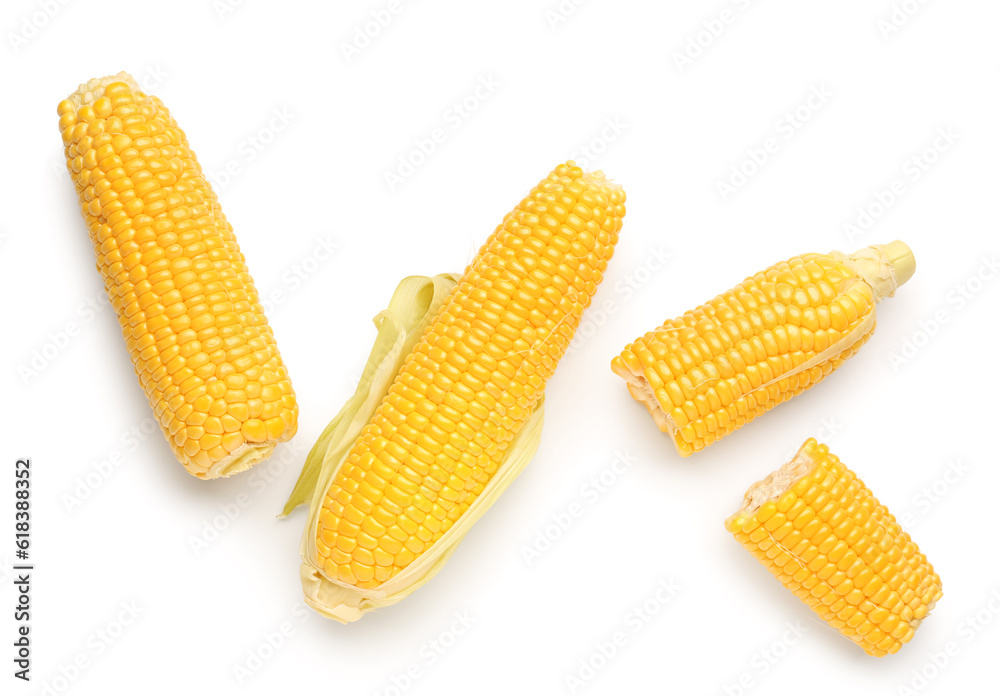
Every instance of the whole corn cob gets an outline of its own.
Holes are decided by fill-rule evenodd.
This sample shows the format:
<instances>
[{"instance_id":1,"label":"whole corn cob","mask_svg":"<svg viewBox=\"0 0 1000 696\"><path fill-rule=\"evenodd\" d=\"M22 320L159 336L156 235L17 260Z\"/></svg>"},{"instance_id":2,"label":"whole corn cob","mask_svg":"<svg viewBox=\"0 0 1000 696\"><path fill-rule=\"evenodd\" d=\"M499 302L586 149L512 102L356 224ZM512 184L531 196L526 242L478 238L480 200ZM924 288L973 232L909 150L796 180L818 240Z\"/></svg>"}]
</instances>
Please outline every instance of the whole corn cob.
<instances>
[{"instance_id":1,"label":"whole corn cob","mask_svg":"<svg viewBox=\"0 0 1000 696\"><path fill-rule=\"evenodd\" d=\"M726 528L774 575L827 622L874 657L894 653L913 638L914 632L942 596L941 582L930 563L890 514L858 477L824 446L809 438L794 459L748 489L742 509L726 520Z\"/></svg>"},{"instance_id":2,"label":"whole corn cob","mask_svg":"<svg viewBox=\"0 0 1000 696\"><path fill-rule=\"evenodd\" d=\"M555 168L502 222L440 306L419 341L405 358L391 386L354 442L330 462L335 446L327 444L328 470L319 477L304 538L302 575L307 601L324 614L345 622L359 618L365 611L397 601L434 575L462 536L530 458L538 438L514 447L529 419L534 432L542 423L537 410L546 382L569 343L611 257L624 216L624 192L598 172L587 174L570 162Z\"/></svg>"},{"instance_id":3,"label":"whole corn cob","mask_svg":"<svg viewBox=\"0 0 1000 696\"><path fill-rule=\"evenodd\" d=\"M753 276L726 293L638 338L612 360L612 370L627 381L630 395L646 405L661 431L669 433L680 455L687 456L702 449L788 399L814 385L852 356L875 330L875 303L894 294L896 288L911 277L915 268L914 255L904 243L898 241L869 247L849 255L838 252L797 256Z\"/></svg>"},{"instance_id":4,"label":"whole corn cob","mask_svg":"<svg viewBox=\"0 0 1000 696\"><path fill-rule=\"evenodd\" d=\"M233 232L185 137L159 98L145 95L131 76L124 73L87 82L57 106L68 170L74 182L109 298L117 313L134 368L175 455L190 473L201 478L229 476L268 456L277 442L289 439L296 431L298 410L292 388Z\"/></svg>"}]
</instances>

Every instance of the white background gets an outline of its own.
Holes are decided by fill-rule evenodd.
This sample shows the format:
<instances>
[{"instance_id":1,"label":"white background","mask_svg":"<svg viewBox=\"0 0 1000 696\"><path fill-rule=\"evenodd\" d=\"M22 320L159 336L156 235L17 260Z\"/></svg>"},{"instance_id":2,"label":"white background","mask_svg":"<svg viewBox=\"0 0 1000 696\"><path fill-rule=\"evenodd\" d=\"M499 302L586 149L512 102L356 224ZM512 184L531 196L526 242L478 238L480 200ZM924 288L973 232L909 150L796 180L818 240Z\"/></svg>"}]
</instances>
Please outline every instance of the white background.
<instances>
[{"instance_id":1,"label":"white background","mask_svg":"<svg viewBox=\"0 0 1000 696\"><path fill-rule=\"evenodd\" d=\"M14 593L7 572L0 573L1 693L125 694L128 685L158 693L458 694L479 693L837 694L964 693L995 688L1000 577L996 547L997 283L998 96L1000 6L984 1L906 3L906 22L892 26L893 2L655 2L590 0L553 19L558 2L405 0L388 25L349 61L343 48L388 1L331 4L246 0L225 12L213 1L161 3L10 0L0 15L4 138L0 264L4 310L0 561L13 561L13 460L28 455L34 462L33 682L28 687L11 677ZM604 170L628 191L628 214L613 264L587 318L587 333L548 385L543 443L533 463L477 526L438 578L403 602L345 628L299 605L298 548L305 514L275 520L310 445L351 392L375 333L370 322L403 276L461 270L508 210L557 163L571 157ZM104 292L62 155L55 107L80 81L129 70L170 107L207 171L239 170L218 192L262 294L282 293L268 312L302 407L299 435L251 474L207 484L184 473L157 431L140 442L125 434L150 418L112 312L85 309ZM879 326L872 340L828 381L695 457L682 460L607 365L626 342L777 261L802 252L853 249L898 238L910 243L919 263L914 279L878 308ZM877 661L819 622L723 530L748 485L778 465L809 435L827 441L897 515L910 514L909 529L943 578L945 598L900 654ZM447 138L393 191L385 179L437 127ZM770 137L778 146L733 194L723 197L719 184ZM537 559L524 557L547 526L577 502L583 511ZM845 229L897 179L904 189L865 229ZM632 615L668 579L680 588L647 623ZM453 108L491 78L497 86L465 119ZM626 643L605 664L593 654L620 630ZM140 616L118 632L122 604L133 602ZM25 375L36 352L53 356L36 375ZM460 636L448 632L463 612L474 621ZM603 474L614 481L597 495L587 481ZM951 641L953 654L939 671L931 662ZM268 134L276 108L290 123ZM627 455L630 467L612 477L612 462ZM788 622L808 628L800 638L786 633ZM806 107L812 89L830 95ZM601 667L581 677L581 659ZM970 629L977 613L993 625ZM947 147L938 129L958 135ZM913 670L932 675L923 688Z\"/></svg>"}]
</instances>

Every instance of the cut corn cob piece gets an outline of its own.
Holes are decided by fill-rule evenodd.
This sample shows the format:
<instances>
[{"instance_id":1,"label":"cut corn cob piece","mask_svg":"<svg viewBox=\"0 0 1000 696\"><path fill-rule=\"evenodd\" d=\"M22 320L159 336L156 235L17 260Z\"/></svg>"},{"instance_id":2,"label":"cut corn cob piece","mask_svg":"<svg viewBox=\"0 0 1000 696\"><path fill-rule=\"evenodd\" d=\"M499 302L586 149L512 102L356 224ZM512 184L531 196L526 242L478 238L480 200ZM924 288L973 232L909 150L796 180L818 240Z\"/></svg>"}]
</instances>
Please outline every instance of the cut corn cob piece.
<instances>
[{"instance_id":1,"label":"cut corn cob piece","mask_svg":"<svg viewBox=\"0 0 1000 696\"><path fill-rule=\"evenodd\" d=\"M913 254L903 242L896 242L868 247L848 256L839 252L802 255L777 264L749 278L732 290L638 338L612 360L612 370L627 381L630 394L647 407L661 431L668 432L682 457L701 450L788 399L815 385L852 355L868 340L875 328L875 303L889 296L912 276L915 266Z\"/></svg>"},{"instance_id":2,"label":"cut corn cob piece","mask_svg":"<svg viewBox=\"0 0 1000 696\"><path fill-rule=\"evenodd\" d=\"M382 391L371 389L371 421L358 429L343 428L342 436L317 446L325 448L322 471L300 491L300 500L311 492L311 512L304 535L302 577L307 602L323 614L348 623L372 609L394 603L433 577L470 527L522 469L538 444L543 389L561 357L611 258L624 215L624 192L598 172L586 174L571 161L554 169L504 220L439 307L409 354L392 363L394 380ZM302 479L309 480L316 465L307 463ZM342 411L340 424L350 416Z\"/></svg>"},{"instance_id":3,"label":"cut corn cob piece","mask_svg":"<svg viewBox=\"0 0 1000 696\"><path fill-rule=\"evenodd\" d=\"M111 304L115 308L134 368L172 450L188 471L199 478L215 478L243 471L270 454L276 443L290 439L296 431L298 410L294 393L236 239L184 135L160 100L144 94L132 76L122 73L89 81L57 106L69 173L74 181Z\"/></svg>"},{"instance_id":4,"label":"cut corn cob piece","mask_svg":"<svg viewBox=\"0 0 1000 696\"><path fill-rule=\"evenodd\" d=\"M827 622L871 655L879 657L896 652L913 637L914 632L942 596L941 581L926 557L861 480L824 446L809 438L792 460L747 490L742 509L726 520L726 528L780 581Z\"/></svg>"}]
</instances>

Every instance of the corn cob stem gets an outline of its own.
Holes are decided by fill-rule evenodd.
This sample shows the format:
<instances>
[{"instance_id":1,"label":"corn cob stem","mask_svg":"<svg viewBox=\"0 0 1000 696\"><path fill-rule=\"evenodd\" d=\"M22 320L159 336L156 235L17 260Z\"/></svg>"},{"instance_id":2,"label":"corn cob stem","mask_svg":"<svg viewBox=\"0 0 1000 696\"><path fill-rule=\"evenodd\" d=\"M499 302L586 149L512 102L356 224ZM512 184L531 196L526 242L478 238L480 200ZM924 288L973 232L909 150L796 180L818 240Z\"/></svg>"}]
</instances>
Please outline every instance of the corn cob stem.
<instances>
[{"instance_id":1,"label":"corn cob stem","mask_svg":"<svg viewBox=\"0 0 1000 696\"><path fill-rule=\"evenodd\" d=\"M88 81L57 106L68 168L77 190L109 298L117 314L137 374L172 450L188 471L201 479L227 476L246 469L270 454L276 443L291 438L297 427L297 403L256 291L232 231L182 131L158 98L145 95L132 77L125 73Z\"/></svg>"},{"instance_id":2,"label":"corn cob stem","mask_svg":"<svg viewBox=\"0 0 1000 696\"><path fill-rule=\"evenodd\" d=\"M860 479L824 446L809 438L793 459L748 489L741 509L726 520L726 529L775 576L828 623L875 657L899 651L942 596L941 580L908 535Z\"/></svg>"}]
</instances>

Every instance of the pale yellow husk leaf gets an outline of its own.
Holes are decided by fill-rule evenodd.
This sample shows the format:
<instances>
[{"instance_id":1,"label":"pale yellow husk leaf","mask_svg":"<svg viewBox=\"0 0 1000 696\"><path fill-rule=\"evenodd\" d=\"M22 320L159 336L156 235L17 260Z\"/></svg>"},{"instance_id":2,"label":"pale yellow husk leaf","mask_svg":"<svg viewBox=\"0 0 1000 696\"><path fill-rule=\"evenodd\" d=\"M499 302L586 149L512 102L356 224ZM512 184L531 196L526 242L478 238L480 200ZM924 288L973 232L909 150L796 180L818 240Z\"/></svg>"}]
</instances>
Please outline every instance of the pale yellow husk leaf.
<instances>
[{"instance_id":1,"label":"pale yellow husk leaf","mask_svg":"<svg viewBox=\"0 0 1000 696\"><path fill-rule=\"evenodd\" d=\"M310 452L295 487L282 512L285 517L297 506L308 503L309 511L300 549L302 560L300 572L306 602L320 613L343 623L355 621L369 611L394 604L428 582L443 566L464 536L524 468L533 456L540 441L543 418L543 398L510 445L503 463L480 495L452 527L412 563L389 580L376 588L361 589L327 577L315 563L315 531L324 496L337 472L365 425L370 421L413 348L435 318L457 282L457 275L443 274L433 277L411 276L400 282L387 309L374 318L378 333L356 392L326 428Z\"/></svg>"}]
</instances>

